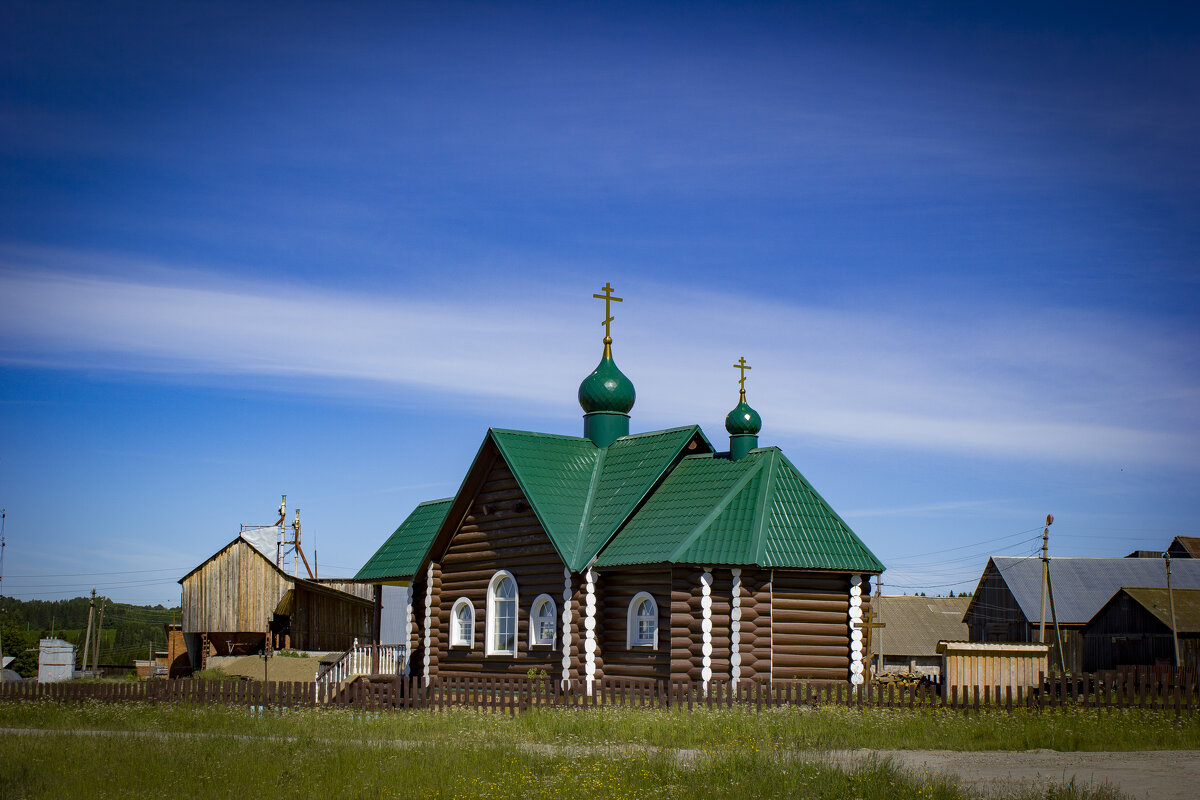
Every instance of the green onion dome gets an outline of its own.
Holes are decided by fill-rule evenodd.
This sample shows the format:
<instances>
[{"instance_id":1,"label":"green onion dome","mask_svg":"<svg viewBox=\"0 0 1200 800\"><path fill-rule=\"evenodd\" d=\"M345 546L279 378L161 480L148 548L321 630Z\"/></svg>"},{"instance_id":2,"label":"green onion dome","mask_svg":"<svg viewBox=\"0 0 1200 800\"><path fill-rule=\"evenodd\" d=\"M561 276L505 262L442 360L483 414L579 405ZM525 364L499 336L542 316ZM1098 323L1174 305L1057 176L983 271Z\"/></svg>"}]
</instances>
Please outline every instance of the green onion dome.
<instances>
[{"instance_id":1,"label":"green onion dome","mask_svg":"<svg viewBox=\"0 0 1200 800\"><path fill-rule=\"evenodd\" d=\"M607 352L593 372L581 382L578 393L578 400L585 413L608 412L628 414L635 402L635 390L631 380L619 370L609 352Z\"/></svg>"},{"instance_id":2,"label":"green onion dome","mask_svg":"<svg viewBox=\"0 0 1200 800\"><path fill-rule=\"evenodd\" d=\"M726 416L726 430L732 435L757 435L762 427L761 416L743 400Z\"/></svg>"}]
</instances>

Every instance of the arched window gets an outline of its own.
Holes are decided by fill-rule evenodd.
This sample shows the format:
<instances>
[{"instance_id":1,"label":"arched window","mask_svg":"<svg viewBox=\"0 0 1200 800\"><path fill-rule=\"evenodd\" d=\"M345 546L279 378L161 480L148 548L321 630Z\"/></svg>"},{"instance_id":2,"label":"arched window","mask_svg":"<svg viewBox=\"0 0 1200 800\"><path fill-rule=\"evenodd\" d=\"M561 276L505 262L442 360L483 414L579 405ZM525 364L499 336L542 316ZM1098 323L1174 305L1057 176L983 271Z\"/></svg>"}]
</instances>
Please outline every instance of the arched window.
<instances>
[{"instance_id":1,"label":"arched window","mask_svg":"<svg viewBox=\"0 0 1200 800\"><path fill-rule=\"evenodd\" d=\"M657 605L653 597L647 592L637 593L629 605L627 615L627 646L631 648L636 647L657 648L658 612Z\"/></svg>"},{"instance_id":2,"label":"arched window","mask_svg":"<svg viewBox=\"0 0 1200 800\"><path fill-rule=\"evenodd\" d=\"M531 607L529 631L530 646L539 646L554 645L555 629L556 605L550 595L542 594L535 599Z\"/></svg>"},{"instance_id":3,"label":"arched window","mask_svg":"<svg viewBox=\"0 0 1200 800\"><path fill-rule=\"evenodd\" d=\"M463 596L455 601L452 608L451 621L450 643L451 647L472 647L474 643L474 610L469 600Z\"/></svg>"},{"instance_id":4,"label":"arched window","mask_svg":"<svg viewBox=\"0 0 1200 800\"><path fill-rule=\"evenodd\" d=\"M506 570L496 572L489 584L487 596L487 607L485 651L487 655L516 655L516 640L518 597L518 588L514 577Z\"/></svg>"}]
</instances>

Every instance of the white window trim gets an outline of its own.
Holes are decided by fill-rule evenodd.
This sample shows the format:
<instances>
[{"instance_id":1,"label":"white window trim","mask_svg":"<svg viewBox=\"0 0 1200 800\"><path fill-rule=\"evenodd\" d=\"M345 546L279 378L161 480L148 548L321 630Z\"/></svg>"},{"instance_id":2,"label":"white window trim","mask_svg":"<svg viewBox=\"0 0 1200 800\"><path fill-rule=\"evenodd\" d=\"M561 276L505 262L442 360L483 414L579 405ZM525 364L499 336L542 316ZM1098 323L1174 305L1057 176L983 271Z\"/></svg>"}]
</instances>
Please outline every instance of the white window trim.
<instances>
[{"instance_id":1,"label":"white window trim","mask_svg":"<svg viewBox=\"0 0 1200 800\"><path fill-rule=\"evenodd\" d=\"M629 603L627 611L627 631L626 644L628 649L657 649L659 629L658 613L659 609L657 602L649 592L639 592ZM649 600L653 607L654 629L653 642L638 642L638 628L637 624L638 620L636 610L642 600Z\"/></svg>"},{"instance_id":2,"label":"white window trim","mask_svg":"<svg viewBox=\"0 0 1200 800\"><path fill-rule=\"evenodd\" d=\"M557 628L557 607L552 597L548 594L541 594L533 601L530 612L528 634L530 647L539 646L554 646ZM538 626L537 624L539 616L547 616L554 627L549 637L544 640L540 640L537 635ZM544 615L538 615L538 609L548 604L548 613Z\"/></svg>"},{"instance_id":3,"label":"white window trim","mask_svg":"<svg viewBox=\"0 0 1200 800\"><path fill-rule=\"evenodd\" d=\"M474 646L475 618L475 609L467 597L460 597L454 603L451 610L450 631L450 646L470 648ZM466 637L461 636L458 621L459 609L465 606L470 612L470 635Z\"/></svg>"},{"instance_id":4,"label":"white window trim","mask_svg":"<svg viewBox=\"0 0 1200 800\"><path fill-rule=\"evenodd\" d=\"M485 655L498 655L515 656L517 651L519 612L520 607L519 594L519 585L512 573L506 570L498 570L489 582L486 601L485 640ZM505 577L512 580L514 588L513 645L511 650L502 650L494 647L496 614L495 613L495 590L498 583Z\"/></svg>"}]
</instances>

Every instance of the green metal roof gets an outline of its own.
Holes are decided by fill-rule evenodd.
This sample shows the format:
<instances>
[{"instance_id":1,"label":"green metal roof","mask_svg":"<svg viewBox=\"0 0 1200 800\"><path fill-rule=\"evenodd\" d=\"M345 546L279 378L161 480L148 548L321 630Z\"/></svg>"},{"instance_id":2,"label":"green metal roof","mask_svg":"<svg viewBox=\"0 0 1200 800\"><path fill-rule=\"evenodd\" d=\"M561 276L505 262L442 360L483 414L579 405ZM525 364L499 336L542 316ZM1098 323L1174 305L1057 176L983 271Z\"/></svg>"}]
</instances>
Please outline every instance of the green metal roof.
<instances>
[{"instance_id":1,"label":"green metal roof","mask_svg":"<svg viewBox=\"0 0 1200 800\"><path fill-rule=\"evenodd\" d=\"M419 504L359 571L355 576L355 580L383 580L411 578L419 567L429 547L445 519L453 497Z\"/></svg>"},{"instance_id":2,"label":"green metal roof","mask_svg":"<svg viewBox=\"0 0 1200 800\"><path fill-rule=\"evenodd\" d=\"M490 434L565 564L575 572L583 568L652 489L694 436L703 436L698 426L689 426L622 437L606 448L597 448L589 439L519 431L493 429Z\"/></svg>"},{"instance_id":3,"label":"green metal roof","mask_svg":"<svg viewBox=\"0 0 1200 800\"><path fill-rule=\"evenodd\" d=\"M605 549L597 562L600 567L652 563L721 564L881 572L885 568L778 448L755 449L739 461L707 454L685 457Z\"/></svg>"}]
</instances>

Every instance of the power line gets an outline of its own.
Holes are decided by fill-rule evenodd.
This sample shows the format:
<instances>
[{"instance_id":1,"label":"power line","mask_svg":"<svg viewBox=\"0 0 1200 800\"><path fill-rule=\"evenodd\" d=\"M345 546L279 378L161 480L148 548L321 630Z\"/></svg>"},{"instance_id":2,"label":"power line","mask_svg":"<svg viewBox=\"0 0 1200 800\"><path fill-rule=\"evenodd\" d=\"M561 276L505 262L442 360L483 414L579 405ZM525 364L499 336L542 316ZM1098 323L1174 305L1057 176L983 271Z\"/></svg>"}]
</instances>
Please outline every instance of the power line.
<instances>
[{"instance_id":1,"label":"power line","mask_svg":"<svg viewBox=\"0 0 1200 800\"><path fill-rule=\"evenodd\" d=\"M936 551L914 554L909 557L915 558L958 550L982 546L1002 541L1019 536L1028 534L1034 531L1038 531L1040 537L1040 528L1034 528L991 539L987 539L956 547L950 548L942 548ZM1022 543L1016 543L1008 546L1016 546Z\"/></svg>"},{"instance_id":2,"label":"power line","mask_svg":"<svg viewBox=\"0 0 1200 800\"><path fill-rule=\"evenodd\" d=\"M51 574L19 575L8 576L12 578L34 579L49 578L62 578L85 577L151 573L158 572L183 572L187 569L167 568L143 570L132 570L113 572L73 573Z\"/></svg>"}]
</instances>

